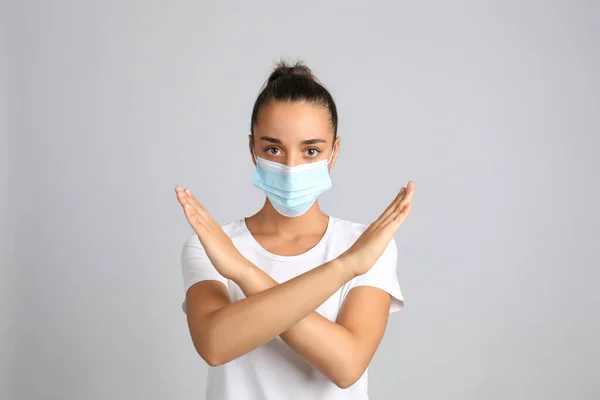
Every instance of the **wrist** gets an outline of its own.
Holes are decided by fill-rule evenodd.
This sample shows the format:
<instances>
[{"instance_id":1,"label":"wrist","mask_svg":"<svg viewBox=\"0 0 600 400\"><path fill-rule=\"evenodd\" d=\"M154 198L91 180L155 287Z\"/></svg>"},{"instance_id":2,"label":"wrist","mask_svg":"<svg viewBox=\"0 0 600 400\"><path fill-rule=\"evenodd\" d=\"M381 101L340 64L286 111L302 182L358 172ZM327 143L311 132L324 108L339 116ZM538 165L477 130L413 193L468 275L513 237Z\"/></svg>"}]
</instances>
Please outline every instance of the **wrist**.
<instances>
[{"instance_id":1,"label":"wrist","mask_svg":"<svg viewBox=\"0 0 600 400\"><path fill-rule=\"evenodd\" d=\"M246 283L251 282L256 276L258 267L257 267L244 257L240 258L238 268L236 268L236 274L231 278L238 286L242 287L246 285Z\"/></svg>"},{"instance_id":2,"label":"wrist","mask_svg":"<svg viewBox=\"0 0 600 400\"><path fill-rule=\"evenodd\" d=\"M333 268L338 270L338 272L345 283L349 281L357 276L356 270L353 266L353 262L351 256L345 252L336 258L329 262L333 265Z\"/></svg>"}]
</instances>

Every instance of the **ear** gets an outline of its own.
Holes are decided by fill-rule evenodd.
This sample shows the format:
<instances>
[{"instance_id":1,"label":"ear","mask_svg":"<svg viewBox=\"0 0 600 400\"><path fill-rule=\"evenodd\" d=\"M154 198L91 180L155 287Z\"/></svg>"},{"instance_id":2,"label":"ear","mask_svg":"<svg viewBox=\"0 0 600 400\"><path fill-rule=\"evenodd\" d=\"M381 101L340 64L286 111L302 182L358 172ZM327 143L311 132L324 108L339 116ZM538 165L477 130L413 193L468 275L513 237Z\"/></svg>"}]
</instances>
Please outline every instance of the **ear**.
<instances>
[{"instance_id":1,"label":"ear","mask_svg":"<svg viewBox=\"0 0 600 400\"><path fill-rule=\"evenodd\" d=\"M254 165L256 166L256 163L254 149L254 144L253 135L251 134L248 135L249 139L249 149L251 157L251 159Z\"/></svg>"},{"instance_id":2,"label":"ear","mask_svg":"<svg viewBox=\"0 0 600 400\"><path fill-rule=\"evenodd\" d=\"M334 154L333 155L330 163L329 164L329 170L335 165L337 158L339 154L340 144L341 138L338 136L335 141L333 150Z\"/></svg>"}]
</instances>

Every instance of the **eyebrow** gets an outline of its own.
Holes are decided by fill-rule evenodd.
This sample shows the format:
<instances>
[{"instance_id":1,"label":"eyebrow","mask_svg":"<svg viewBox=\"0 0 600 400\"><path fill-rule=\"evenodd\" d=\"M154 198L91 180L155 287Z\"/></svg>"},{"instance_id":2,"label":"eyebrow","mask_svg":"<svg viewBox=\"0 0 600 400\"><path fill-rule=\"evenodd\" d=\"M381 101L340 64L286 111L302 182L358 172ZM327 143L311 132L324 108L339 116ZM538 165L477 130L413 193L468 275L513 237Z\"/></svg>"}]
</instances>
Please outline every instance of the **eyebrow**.
<instances>
[{"instance_id":1,"label":"eyebrow","mask_svg":"<svg viewBox=\"0 0 600 400\"><path fill-rule=\"evenodd\" d=\"M302 141L302 144L310 144L323 143L327 143L327 141L323 139L310 139ZM263 136L259 139L272 143L281 144L280 140L275 138L266 136Z\"/></svg>"}]
</instances>

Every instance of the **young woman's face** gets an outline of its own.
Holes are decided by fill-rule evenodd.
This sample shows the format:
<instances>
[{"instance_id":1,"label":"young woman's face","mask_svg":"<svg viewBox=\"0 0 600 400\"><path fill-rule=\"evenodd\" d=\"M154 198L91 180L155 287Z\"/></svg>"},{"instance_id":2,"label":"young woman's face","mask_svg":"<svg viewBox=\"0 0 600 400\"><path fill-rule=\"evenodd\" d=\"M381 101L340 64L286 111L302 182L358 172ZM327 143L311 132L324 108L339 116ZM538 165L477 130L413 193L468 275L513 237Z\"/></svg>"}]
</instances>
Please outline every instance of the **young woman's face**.
<instances>
[{"instance_id":1,"label":"young woman's face","mask_svg":"<svg viewBox=\"0 0 600 400\"><path fill-rule=\"evenodd\" d=\"M333 132L328 111L323 107L301 102L274 102L260 110L258 121L254 128L254 142L250 134L250 151L255 150L257 156L262 158L289 166L294 166L330 158L333 150ZM328 167L334 166L338 151L338 143L336 143L335 153ZM340 142L338 137L336 142Z\"/></svg>"}]
</instances>

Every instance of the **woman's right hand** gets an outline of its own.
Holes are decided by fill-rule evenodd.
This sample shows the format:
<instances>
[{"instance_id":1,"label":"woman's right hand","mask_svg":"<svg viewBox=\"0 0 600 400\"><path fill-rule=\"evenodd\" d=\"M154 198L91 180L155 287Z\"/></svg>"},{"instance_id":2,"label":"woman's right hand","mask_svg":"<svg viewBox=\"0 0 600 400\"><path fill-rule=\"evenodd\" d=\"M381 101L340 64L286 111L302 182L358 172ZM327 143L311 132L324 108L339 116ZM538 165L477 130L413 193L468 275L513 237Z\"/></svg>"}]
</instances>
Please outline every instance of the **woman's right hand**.
<instances>
[{"instance_id":1,"label":"woman's right hand","mask_svg":"<svg viewBox=\"0 0 600 400\"><path fill-rule=\"evenodd\" d=\"M175 189L177 197L184 211L184 213L190 225L197 235L209 259L215 268L223 277L236 281L244 273L248 271L250 264L239 252L228 235L223 230L220 224L218 224L198 201L188 188L184 190L178 185Z\"/></svg>"},{"instance_id":2,"label":"woman's right hand","mask_svg":"<svg viewBox=\"0 0 600 400\"><path fill-rule=\"evenodd\" d=\"M414 182L409 181L406 187L402 187L400 191L396 197L379 218L368 226L368 227L350 248L339 257L346 264L351 268L355 276L361 275L367 272L375 263L383 253L390 242L399 226L403 223L410 213L412 208L411 202L414 194Z\"/></svg>"}]
</instances>

